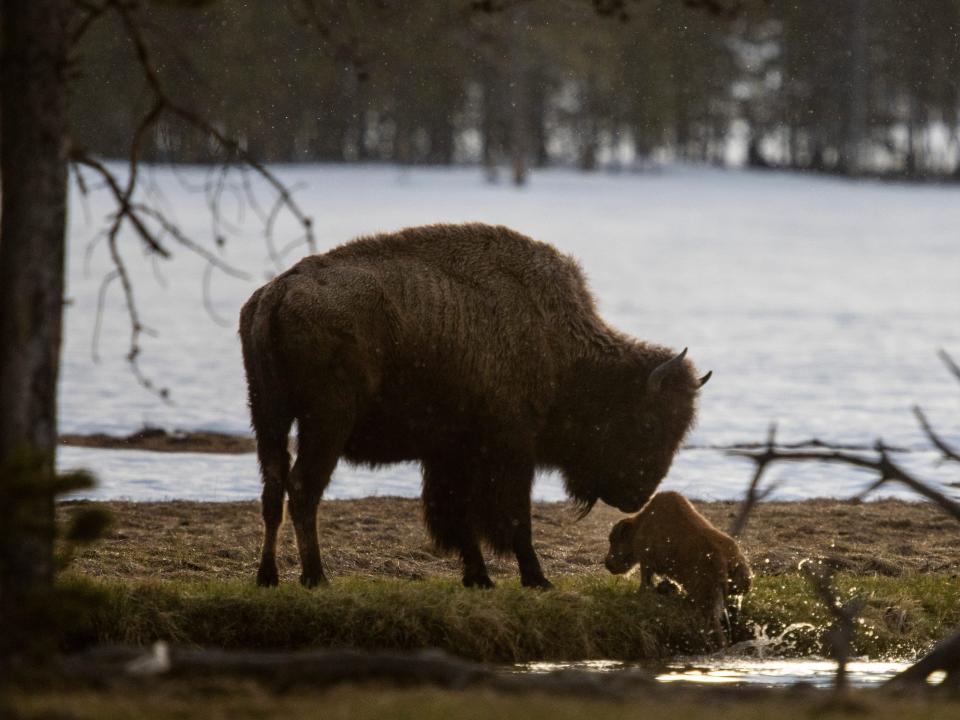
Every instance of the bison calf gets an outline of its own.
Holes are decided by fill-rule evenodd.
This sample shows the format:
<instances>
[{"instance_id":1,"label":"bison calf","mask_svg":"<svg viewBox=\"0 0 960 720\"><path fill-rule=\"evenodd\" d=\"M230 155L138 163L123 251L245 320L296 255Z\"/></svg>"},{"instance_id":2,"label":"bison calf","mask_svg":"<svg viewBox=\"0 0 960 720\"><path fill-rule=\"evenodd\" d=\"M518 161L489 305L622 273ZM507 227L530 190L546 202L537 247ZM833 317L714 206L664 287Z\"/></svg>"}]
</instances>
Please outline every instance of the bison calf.
<instances>
[{"instance_id":1,"label":"bison calf","mask_svg":"<svg viewBox=\"0 0 960 720\"><path fill-rule=\"evenodd\" d=\"M734 539L716 528L681 495L675 492L663 492L654 496L637 516L622 520L613 527L609 536L610 548L604 563L611 573L621 574L640 564L643 585L650 585L654 574L665 576L681 584L690 600L704 613L711 631L719 644L726 644L726 639L721 624L728 596L746 593L750 589L752 574L748 563Z\"/></svg>"}]
</instances>

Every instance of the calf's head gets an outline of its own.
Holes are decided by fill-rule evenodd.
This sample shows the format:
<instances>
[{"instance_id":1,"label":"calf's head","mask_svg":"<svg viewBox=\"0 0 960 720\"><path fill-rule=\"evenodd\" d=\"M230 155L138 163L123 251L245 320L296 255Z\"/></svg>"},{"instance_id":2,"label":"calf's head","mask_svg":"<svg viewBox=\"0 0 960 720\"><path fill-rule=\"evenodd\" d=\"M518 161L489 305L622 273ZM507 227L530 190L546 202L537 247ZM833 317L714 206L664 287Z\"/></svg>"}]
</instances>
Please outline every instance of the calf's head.
<instances>
[{"instance_id":1,"label":"calf's head","mask_svg":"<svg viewBox=\"0 0 960 720\"><path fill-rule=\"evenodd\" d=\"M638 561L634 553L634 529L630 520L624 519L615 524L610 533L609 538L610 546L604 562L605 567L613 574L622 574L628 572Z\"/></svg>"}]
</instances>

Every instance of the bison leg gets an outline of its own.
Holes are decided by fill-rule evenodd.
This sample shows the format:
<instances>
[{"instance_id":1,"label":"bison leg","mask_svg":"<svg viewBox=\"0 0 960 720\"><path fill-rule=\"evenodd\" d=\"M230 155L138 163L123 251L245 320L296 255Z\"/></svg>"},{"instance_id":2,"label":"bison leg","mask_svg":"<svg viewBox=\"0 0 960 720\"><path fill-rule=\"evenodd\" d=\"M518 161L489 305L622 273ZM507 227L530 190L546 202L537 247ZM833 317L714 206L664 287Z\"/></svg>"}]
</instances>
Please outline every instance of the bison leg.
<instances>
[{"instance_id":1,"label":"bison leg","mask_svg":"<svg viewBox=\"0 0 960 720\"><path fill-rule=\"evenodd\" d=\"M458 552L463 564L463 583L465 587L493 588L494 584L488 574L475 529L468 510L471 499L472 478L462 476L465 471L453 464L430 461L423 464L424 488L423 492L424 514L428 529L437 545L443 550L454 550Z\"/></svg>"},{"instance_id":2,"label":"bison leg","mask_svg":"<svg viewBox=\"0 0 960 720\"><path fill-rule=\"evenodd\" d=\"M533 547L532 540L531 507L530 495L533 479L533 474L531 470L529 479L514 478L520 482L511 483L507 487L516 488L516 494L511 503L514 514L512 522L513 526L512 548L517 560L521 578L521 584L525 587L529 587L545 589L551 588L552 584L545 578L537 555Z\"/></svg>"},{"instance_id":3,"label":"bison leg","mask_svg":"<svg viewBox=\"0 0 960 720\"><path fill-rule=\"evenodd\" d=\"M257 575L257 585L263 587L276 586L279 582L279 578L276 560L276 546L279 527L282 521L284 492L284 483L265 478L264 486L262 494L262 514L264 522L264 536L260 564Z\"/></svg>"},{"instance_id":4,"label":"bison leg","mask_svg":"<svg viewBox=\"0 0 960 720\"><path fill-rule=\"evenodd\" d=\"M519 519L514 534L513 547L518 563L521 579L521 584L525 587L548 589L552 587L550 581L545 578L538 558L532 544L532 537L531 522L529 515L524 519Z\"/></svg>"},{"instance_id":5,"label":"bison leg","mask_svg":"<svg viewBox=\"0 0 960 720\"><path fill-rule=\"evenodd\" d=\"M545 577L532 543L531 504L531 493L534 477L534 467L518 459L498 468L492 473L493 489L484 505L488 538L497 550L512 550L516 557L523 586L544 589L553 587Z\"/></svg>"},{"instance_id":6,"label":"bison leg","mask_svg":"<svg viewBox=\"0 0 960 720\"><path fill-rule=\"evenodd\" d=\"M298 433L298 454L290 474L288 486L290 515L294 525L302 572L299 581L308 588L327 583L319 549L317 526L317 510L319 502L335 467L341 450L340 436L342 432L323 425L300 419Z\"/></svg>"},{"instance_id":7,"label":"bison leg","mask_svg":"<svg viewBox=\"0 0 960 720\"><path fill-rule=\"evenodd\" d=\"M264 533L260 564L257 575L257 585L263 587L276 586L279 581L276 559L276 547L278 531L282 521L284 494L289 471L290 459L287 447L290 422L271 425L262 420L257 425L257 451L263 479L262 504L262 515L264 523Z\"/></svg>"}]
</instances>

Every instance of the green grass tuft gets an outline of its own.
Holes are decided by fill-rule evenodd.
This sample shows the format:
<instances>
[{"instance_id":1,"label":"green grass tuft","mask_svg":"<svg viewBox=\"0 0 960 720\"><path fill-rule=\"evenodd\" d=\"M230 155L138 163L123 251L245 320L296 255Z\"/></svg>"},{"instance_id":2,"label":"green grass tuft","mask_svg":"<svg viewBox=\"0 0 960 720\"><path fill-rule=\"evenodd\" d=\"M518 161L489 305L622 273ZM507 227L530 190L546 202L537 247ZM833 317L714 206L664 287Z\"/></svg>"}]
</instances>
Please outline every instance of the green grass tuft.
<instances>
[{"instance_id":1,"label":"green grass tuft","mask_svg":"<svg viewBox=\"0 0 960 720\"><path fill-rule=\"evenodd\" d=\"M99 581L72 576L61 581L67 587L98 599L87 616L73 626L67 640L71 649L93 642L148 643L161 638L179 644L251 649L346 648L394 650L434 647L477 661L510 662L599 658L643 660L707 650L698 614L681 599L641 589L634 580L613 578L566 578L549 592L532 591L507 582L490 591L467 590L451 580L338 579L331 586L309 591L292 584L265 590L240 581ZM870 598L854 653L873 657L908 656L921 652L960 623L960 584L953 577L932 575L900 577L841 577L838 582L843 597L862 591ZM743 608L743 619L773 636L792 623L812 623L816 628L791 633L794 645L779 649L805 654L820 652L819 639L826 616L800 576L759 577Z\"/></svg>"}]
</instances>

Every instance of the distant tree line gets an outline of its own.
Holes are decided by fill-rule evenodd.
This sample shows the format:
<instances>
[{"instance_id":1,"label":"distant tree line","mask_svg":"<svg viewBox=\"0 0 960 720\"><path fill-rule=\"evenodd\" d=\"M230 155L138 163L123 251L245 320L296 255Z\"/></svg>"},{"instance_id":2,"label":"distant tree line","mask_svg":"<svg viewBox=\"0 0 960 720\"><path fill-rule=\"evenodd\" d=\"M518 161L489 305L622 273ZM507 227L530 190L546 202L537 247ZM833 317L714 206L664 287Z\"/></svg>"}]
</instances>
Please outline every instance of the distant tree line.
<instances>
[{"instance_id":1,"label":"distant tree line","mask_svg":"<svg viewBox=\"0 0 960 720\"><path fill-rule=\"evenodd\" d=\"M721 165L731 161L851 175L875 174L960 178L960 0L765 0L731 15L703 12L682 2L648 0L616 4L616 13L600 13L589 3L528 0L485 12L466 0L358 1L337 3L340 11L321 29L310 23L309 11L279 12L275 0L225 0L195 11L159 6L151 8L149 29L166 83L265 161L383 162L410 164L482 163L493 173L506 166L521 183L529 167L562 164L589 170L602 166L632 166L665 156ZM149 98L126 36L117 23L105 22L90 30L81 46L84 74L75 85L71 118L77 138L91 151L107 157L124 157ZM224 159L206 137L172 121L162 122L143 143L146 159L201 163Z\"/></svg>"}]
</instances>

